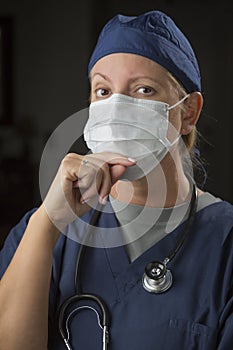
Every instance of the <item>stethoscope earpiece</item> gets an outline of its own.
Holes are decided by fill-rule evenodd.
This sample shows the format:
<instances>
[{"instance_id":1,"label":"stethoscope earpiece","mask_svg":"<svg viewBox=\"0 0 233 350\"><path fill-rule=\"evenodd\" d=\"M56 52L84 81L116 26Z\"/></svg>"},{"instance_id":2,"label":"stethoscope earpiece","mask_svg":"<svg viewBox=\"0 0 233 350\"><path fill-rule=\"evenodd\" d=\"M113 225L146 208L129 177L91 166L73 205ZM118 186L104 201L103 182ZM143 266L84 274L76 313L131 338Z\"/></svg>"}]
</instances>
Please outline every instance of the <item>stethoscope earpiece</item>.
<instances>
[{"instance_id":1,"label":"stethoscope earpiece","mask_svg":"<svg viewBox=\"0 0 233 350\"><path fill-rule=\"evenodd\" d=\"M171 271L167 269L166 265L164 262L154 261L149 263L145 266L145 271L143 277L143 286L145 290L151 293L156 293L154 294L162 293L168 290L172 285L172 276Z\"/></svg>"}]
</instances>

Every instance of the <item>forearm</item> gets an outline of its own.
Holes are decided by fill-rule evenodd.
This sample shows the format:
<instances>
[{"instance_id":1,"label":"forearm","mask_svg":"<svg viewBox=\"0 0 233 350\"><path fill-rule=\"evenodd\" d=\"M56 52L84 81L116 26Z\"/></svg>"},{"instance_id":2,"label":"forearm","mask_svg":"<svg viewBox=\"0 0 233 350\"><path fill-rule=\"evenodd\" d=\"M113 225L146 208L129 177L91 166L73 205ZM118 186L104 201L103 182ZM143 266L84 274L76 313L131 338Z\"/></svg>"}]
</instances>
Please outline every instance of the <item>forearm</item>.
<instances>
[{"instance_id":1,"label":"forearm","mask_svg":"<svg viewBox=\"0 0 233 350\"><path fill-rule=\"evenodd\" d=\"M59 236L59 232L50 222L42 206L38 211L34 213L29 222L27 229L19 246L11 262L0 283L0 349L9 350L16 350L20 349L29 350L43 350L47 349L48 323L48 303L52 264L53 249Z\"/></svg>"}]
</instances>

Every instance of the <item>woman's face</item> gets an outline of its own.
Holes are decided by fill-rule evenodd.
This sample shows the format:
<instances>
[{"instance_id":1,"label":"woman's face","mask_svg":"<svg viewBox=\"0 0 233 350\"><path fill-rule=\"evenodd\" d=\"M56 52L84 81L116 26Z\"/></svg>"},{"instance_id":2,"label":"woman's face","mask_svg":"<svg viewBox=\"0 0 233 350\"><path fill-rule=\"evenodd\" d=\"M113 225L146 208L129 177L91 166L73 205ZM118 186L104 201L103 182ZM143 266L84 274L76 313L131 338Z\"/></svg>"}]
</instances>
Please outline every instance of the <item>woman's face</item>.
<instances>
[{"instance_id":1,"label":"woman's face","mask_svg":"<svg viewBox=\"0 0 233 350\"><path fill-rule=\"evenodd\" d=\"M136 98L156 100L168 103L169 105L173 105L181 99L175 82L167 71L163 67L151 60L138 55L125 53L115 53L104 57L97 62L92 69L90 77L91 81L91 102L97 101L102 99L106 99L115 93L118 93L130 96ZM171 123L179 133L181 128L181 111L179 107L169 112L169 119Z\"/></svg>"}]
</instances>

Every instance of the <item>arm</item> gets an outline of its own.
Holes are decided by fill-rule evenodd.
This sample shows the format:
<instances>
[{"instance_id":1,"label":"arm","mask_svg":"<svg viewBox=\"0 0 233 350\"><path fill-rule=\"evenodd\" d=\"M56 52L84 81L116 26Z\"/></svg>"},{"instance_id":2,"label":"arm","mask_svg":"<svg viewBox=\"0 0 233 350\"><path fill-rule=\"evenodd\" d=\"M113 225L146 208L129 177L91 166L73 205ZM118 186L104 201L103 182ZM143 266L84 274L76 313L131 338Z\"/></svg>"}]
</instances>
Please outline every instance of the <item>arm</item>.
<instances>
[{"instance_id":1,"label":"arm","mask_svg":"<svg viewBox=\"0 0 233 350\"><path fill-rule=\"evenodd\" d=\"M106 163L106 153L103 157L105 161L92 155L88 159L88 166L82 165L82 156L72 154L65 157L46 197L44 202L38 210L31 216L22 239L7 269L0 282L0 349L9 350L46 350L48 337L48 305L53 253L54 248L61 231L67 224L90 209L86 202L95 197L103 199L110 191L112 185L127 167L135 164L124 157L110 159L107 163L112 165L110 169Z\"/></svg>"},{"instance_id":2,"label":"arm","mask_svg":"<svg viewBox=\"0 0 233 350\"><path fill-rule=\"evenodd\" d=\"M1 305L0 318L0 348L3 349L19 350L17 349L45 350L47 346L48 318L48 300L52 263L52 259L53 249L59 236L59 232L56 228L50 221L42 205L31 217L22 240L12 260L0 283L0 301Z\"/></svg>"}]
</instances>

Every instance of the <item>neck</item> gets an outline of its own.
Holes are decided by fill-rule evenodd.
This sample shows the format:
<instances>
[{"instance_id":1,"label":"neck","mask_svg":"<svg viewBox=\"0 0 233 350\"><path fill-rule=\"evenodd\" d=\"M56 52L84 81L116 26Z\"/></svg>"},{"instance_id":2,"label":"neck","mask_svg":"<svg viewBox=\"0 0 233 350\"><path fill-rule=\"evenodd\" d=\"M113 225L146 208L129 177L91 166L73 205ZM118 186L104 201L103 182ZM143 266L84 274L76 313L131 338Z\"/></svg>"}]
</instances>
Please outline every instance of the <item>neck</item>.
<instances>
[{"instance_id":1,"label":"neck","mask_svg":"<svg viewBox=\"0 0 233 350\"><path fill-rule=\"evenodd\" d=\"M111 194L114 198L122 202L145 206L155 207L164 208L162 207L168 208L182 203L190 199L190 186L189 181L184 174L181 162L177 161L175 162L169 155L161 162L161 166L157 166L154 170L145 177L132 182L123 181L119 181L112 187Z\"/></svg>"}]
</instances>

